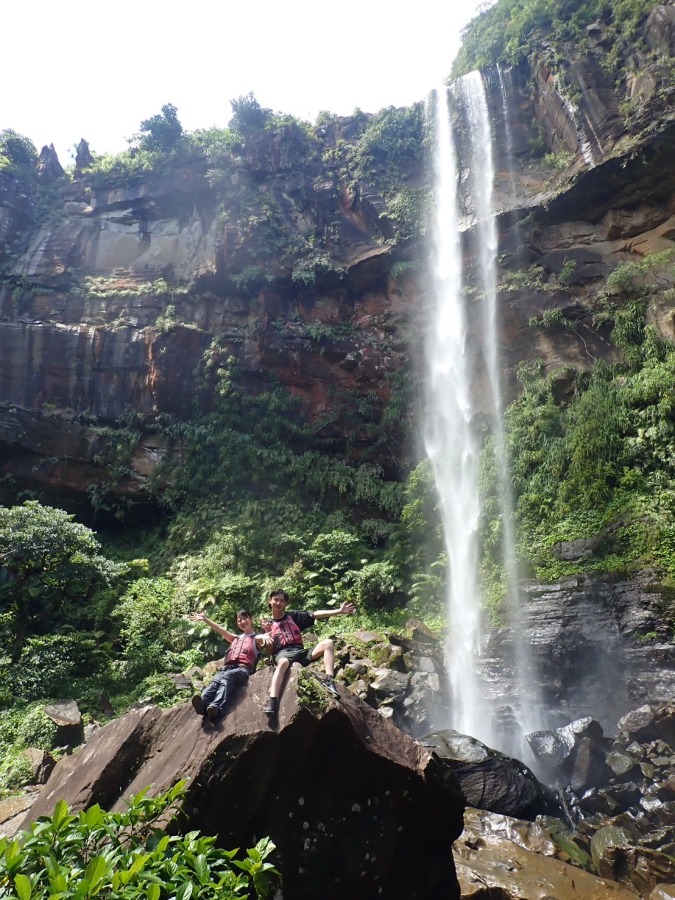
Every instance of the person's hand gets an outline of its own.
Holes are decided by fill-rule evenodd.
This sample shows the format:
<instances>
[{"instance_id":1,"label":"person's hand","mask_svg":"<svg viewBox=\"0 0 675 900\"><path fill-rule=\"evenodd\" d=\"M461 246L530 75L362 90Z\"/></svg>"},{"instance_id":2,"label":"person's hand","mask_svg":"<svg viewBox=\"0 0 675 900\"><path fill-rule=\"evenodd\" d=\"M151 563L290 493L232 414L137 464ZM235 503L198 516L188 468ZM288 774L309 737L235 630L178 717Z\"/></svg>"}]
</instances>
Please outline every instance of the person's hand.
<instances>
[{"instance_id":1,"label":"person's hand","mask_svg":"<svg viewBox=\"0 0 675 900\"><path fill-rule=\"evenodd\" d=\"M261 636L262 640L262 644L265 649L269 650L273 649L274 645L274 638L269 634L265 634Z\"/></svg>"},{"instance_id":2,"label":"person's hand","mask_svg":"<svg viewBox=\"0 0 675 900\"><path fill-rule=\"evenodd\" d=\"M190 613L187 618L191 621L205 621L206 617L205 613L200 611L196 611Z\"/></svg>"},{"instance_id":3,"label":"person's hand","mask_svg":"<svg viewBox=\"0 0 675 900\"><path fill-rule=\"evenodd\" d=\"M338 612L343 615L349 615L355 613L356 607L354 603L350 601L344 601L341 606Z\"/></svg>"}]
</instances>

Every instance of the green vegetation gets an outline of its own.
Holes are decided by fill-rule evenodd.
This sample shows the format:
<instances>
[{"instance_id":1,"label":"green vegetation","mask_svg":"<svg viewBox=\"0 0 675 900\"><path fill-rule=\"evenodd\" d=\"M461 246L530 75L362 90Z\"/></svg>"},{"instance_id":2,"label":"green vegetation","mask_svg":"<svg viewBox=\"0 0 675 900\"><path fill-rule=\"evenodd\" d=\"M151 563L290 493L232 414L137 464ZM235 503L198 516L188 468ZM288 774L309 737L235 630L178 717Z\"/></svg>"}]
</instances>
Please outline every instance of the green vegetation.
<instances>
[{"instance_id":1,"label":"green vegetation","mask_svg":"<svg viewBox=\"0 0 675 900\"><path fill-rule=\"evenodd\" d=\"M621 353L621 361L611 366L598 361L590 372L572 375L572 386L561 397L555 388L561 373L545 374L539 364L520 367L521 394L507 411L507 430L519 529L520 553L534 575L545 580L586 570L592 565L602 571L628 574L642 568L652 568L669 582L675 577L675 494L671 488L675 470L675 345L659 338L646 320L647 305L653 298L670 293L673 279L672 254L665 252L617 266L590 304L589 317L596 326L612 326L612 342ZM557 543L591 537L597 542L592 561L566 562L556 556ZM487 555L485 571L495 574L498 542L491 538L500 526L492 505L488 503L484 525ZM575 324L552 312L537 324L570 329ZM485 464L485 491L490 494L492 476L489 444Z\"/></svg>"},{"instance_id":2,"label":"green vegetation","mask_svg":"<svg viewBox=\"0 0 675 900\"><path fill-rule=\"evenodd\" d=\"M615 40L621 39L630 40L635 37L638 25L659 0L564 0L499 0L479 13L469 24L463 34L462 47L454 63L452 77L456 78L474 69L483 68L502 62L511 65L519 65L534 51L541 51L542 46L562 46L568 42L583 52L588 40L586 29L592 23L601 21ZM618 66L618 57L611 62Z\"/></svg>"},{"instance_id":3,"label":"green vegetation","mask_svg":"<svg viewBox=\"0 0 675 900\"><path fill-rule=\"evenodd\" d=\"M0 132L0 172L21 175L27 172L33 171L37 162L37 152L32 142L27 138L8 128Z\"/></svg>"},{"instance_id":4,"label":"green vegetation","mask_svg":"<svg viewBox=\"0 0 675 900\"><path fill-rule=\"evenodd\" d=\"M0 839L0 896L20 900L36 900L67 897L100 897L146 900L188 900L191 896L224 900L255 896L260 900L268 897L279 880L279 872L268 859L276 847L269 839L263 838L241 858L238 850L223 850L215 847L215 839L193 831L185 835L165 833L167 818L175 818L178 804L185 792L185 783L180 782L163 795L153 798L142 792L131 798L128 809L121 813L104 812L97 804L78 814L70 813L66 804L59 800L51 817L42 817L15 839Z\"/></svg>"},{"instance_id":5,"label":"green vegetation","mask_svg":"<svg viewBox=\"0 0 675 900\"><path fill-rule=\"evenodd\" d=\"M175 149L183 135L183 128L177 117L177 108L171 103L163 105L160 113L142 121L140 125L140 132L137 138L138 146L141 151L167 153Z\"/></svg>"}]
</instances>

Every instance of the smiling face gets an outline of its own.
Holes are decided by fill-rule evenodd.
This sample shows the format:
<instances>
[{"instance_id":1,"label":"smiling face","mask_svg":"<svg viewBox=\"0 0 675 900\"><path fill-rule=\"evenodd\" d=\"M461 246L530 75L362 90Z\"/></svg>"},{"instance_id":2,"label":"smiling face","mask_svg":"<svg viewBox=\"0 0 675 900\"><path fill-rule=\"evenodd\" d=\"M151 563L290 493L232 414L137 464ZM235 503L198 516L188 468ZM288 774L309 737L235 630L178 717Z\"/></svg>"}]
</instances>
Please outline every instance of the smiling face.
<instances>
[{"instance_id":1,"label":"smiling face","mask_svg":"<svg viewBox=\"0 0 675 900\"><path fill-rule=\"evenodd\" d=\"M237 614L237 625L240 630L246 634L250 634L253 633L253 629L251 616L247 613L242 611Z\"/></svg>"},{"instance_id":2,"label":"smiling face","mask_svg":"<svg viewBox=\"0 0 675 900\"><path fill-rule=\"evenodd\" d=\"M268 602L274 619L279 619L283 617L288 601L288 599L286 595L282 593L274 593L269 598Z\"/></svg>"}]
</instances>

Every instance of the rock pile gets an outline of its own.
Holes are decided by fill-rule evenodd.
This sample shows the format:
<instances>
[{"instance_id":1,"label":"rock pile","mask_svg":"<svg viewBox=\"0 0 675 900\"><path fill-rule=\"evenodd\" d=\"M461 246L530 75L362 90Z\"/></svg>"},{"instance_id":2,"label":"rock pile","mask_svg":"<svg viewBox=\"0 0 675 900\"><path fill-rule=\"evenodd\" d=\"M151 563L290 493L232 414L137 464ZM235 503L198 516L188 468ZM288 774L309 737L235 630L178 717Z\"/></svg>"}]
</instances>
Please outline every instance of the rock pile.
<instances>
[{"instance_id":1,"label":"rock pile","mask_svg":"<svg viewBox=\"0 0 675 900\"><path fill-rule=\"evenodd\" d=\"M675 884L675 702L645 705L621 718L616 739L606 739L598 722L588 717L549 732L536 732L528 737L532 750L551 781L559 785L561 798L573 828L565 831L550 820L541 820L548 827L560 857L592 869L604 878L615 880L645 898L662 883Z\"/></svg>"}]
</instances>

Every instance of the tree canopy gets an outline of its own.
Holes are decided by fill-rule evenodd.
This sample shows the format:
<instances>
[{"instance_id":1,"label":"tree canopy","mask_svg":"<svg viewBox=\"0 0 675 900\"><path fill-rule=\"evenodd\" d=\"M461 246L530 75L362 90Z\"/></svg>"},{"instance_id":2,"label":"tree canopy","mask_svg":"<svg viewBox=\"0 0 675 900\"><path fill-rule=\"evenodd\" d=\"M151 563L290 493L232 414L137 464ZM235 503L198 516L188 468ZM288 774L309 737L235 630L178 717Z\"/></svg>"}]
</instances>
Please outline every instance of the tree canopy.
<instances>
[{"instance_id":1,"label":"tree canopy","mask_svg":"<svg viewBox=\"0 0 675 900\"><path fill-rule=\"evenodd\" d=\"M140 124L140 131L138 137L139 149L149 151L168 152L174 149L180 141L183 135L183 127L177 116L177 108L174 104L168 103L161 107L161 112L144 120Z\"/></svg>"}]
</instances>

